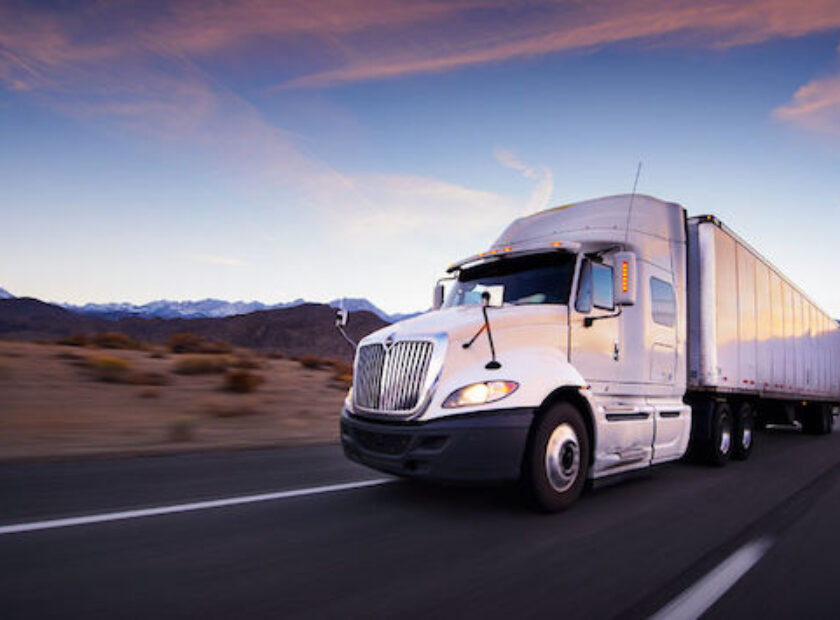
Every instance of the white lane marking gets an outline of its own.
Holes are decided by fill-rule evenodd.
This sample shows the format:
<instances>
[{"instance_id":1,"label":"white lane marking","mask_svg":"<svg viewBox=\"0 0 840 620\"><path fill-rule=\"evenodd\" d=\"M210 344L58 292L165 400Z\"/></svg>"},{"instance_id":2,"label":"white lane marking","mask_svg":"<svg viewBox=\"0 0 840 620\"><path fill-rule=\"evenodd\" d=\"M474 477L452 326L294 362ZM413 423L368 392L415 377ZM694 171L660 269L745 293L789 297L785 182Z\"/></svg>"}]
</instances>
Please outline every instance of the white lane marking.
<instances>
[{"instance_id":1,"label":"white lane marking","mask_svg":"<svg viewBox=\"0 0 840 620\"><path fill-rule=\"evenodd\" d=\"M691 587L685 591L654 615L650 620L693 620L698 618L720 598L760 560L774 543L770 538L756 540L743 546Z\"/></svg>"},{"instance_id":2,"label":"white lane marking","mask_svg":"<svg viewBox=\"0 0 840 620\"><path fill-rule=\"evenodd\" d=\"M76 526L122 520L133 519L209 509L313 495L362 488L390 483L396 481L390 478L369 480L292 490L226 498L181 504L122 511L68 518L56 519L0 526L0 535L14 534L42 530Z\"/></svg>"}]
</instances>

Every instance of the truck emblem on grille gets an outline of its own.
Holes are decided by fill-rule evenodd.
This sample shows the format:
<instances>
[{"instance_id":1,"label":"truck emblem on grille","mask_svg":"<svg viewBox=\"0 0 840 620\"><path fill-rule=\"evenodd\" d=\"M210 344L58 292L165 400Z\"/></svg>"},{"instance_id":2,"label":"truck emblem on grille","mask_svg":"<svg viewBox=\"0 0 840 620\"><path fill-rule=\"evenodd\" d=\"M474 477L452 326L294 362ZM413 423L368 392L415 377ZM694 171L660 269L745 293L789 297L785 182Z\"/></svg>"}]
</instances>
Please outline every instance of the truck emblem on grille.
<instances>
[{"instance_id":1,"label":"truck emblem on grille","mask_svg":"<svg viewBox=\"0 0 840 620\"><path fill-rule=\"evenodd\" d=\"M390 349L393 345L395 340L395 336L393 332L386 337L386 338L383 344L384 347L386 352L390 350Z\"/></svg>"}]
</instances>

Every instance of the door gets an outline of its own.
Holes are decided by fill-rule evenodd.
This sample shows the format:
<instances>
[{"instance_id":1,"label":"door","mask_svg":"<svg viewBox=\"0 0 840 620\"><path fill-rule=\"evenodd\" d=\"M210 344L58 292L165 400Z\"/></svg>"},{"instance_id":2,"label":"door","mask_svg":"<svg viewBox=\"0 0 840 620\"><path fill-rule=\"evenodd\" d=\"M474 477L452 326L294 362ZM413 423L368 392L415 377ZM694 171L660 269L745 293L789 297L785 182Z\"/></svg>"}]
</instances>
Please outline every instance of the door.
<instances>
[{"instance_id":1,"label":"door","mask_svg":"<svg viewBox=\"0 0 840 620\"><path fill-rule=\"evenodd\" d=\"M595 473L647 465L651 461L654 425L653 410L642 396L632 395L622 388L621 312L614 305L613 264L608 254L600 260L581 258L575 301L570 313L570 361L591 387L592 393L599 406L595 414L597 428Z\"/></svg>"}]
</instances>

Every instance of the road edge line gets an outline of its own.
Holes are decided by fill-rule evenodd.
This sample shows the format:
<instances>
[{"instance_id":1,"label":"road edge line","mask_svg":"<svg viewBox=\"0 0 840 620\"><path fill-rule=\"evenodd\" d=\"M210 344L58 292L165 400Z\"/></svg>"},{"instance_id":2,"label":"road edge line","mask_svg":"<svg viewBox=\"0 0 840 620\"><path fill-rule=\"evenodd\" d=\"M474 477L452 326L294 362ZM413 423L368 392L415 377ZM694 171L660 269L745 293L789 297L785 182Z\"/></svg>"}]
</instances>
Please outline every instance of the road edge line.
<instances>
[{"instance_id":1,"label":"road edge line","mask_svg":"<svg viewBox=\"0 0 840 620\"><path fill-rule=\"evenodd\" d=\"M29 532L94 524L108 522L142 518L247 504L342 491L368 487L394 482L393 478L383 478L299 489L209 500L130 510L110 512L83 516L19 523L0 526L0 536Z\"/></svg>"}]
</instances>

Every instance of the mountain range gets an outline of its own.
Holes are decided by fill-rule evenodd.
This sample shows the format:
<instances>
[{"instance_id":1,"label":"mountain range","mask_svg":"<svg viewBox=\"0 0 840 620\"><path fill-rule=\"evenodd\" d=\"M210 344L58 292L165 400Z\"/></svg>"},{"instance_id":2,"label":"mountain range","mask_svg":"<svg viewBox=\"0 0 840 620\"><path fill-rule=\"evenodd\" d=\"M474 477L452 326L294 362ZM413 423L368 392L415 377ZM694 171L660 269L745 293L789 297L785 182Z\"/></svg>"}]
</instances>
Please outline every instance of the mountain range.
<instances>
[{"instance_id":1,"label":"mountain range","mask_svg":"<svg viewBox=\"0 0 840 620\"><path fill-rule=\"evenodd\" d=\"M0 338L19 340L52 340L80 334L93 334L107 332L119 332L144 342L165 343L175 334L190 333L212 341L222 341L233 345L269 352L279 352L291 357L298 357L309 354L348 361L352 360L352 350L334 327L335 310L328 305L304 303L290 307L265 310L214 318L174 318L144 317L135 315L114 319L79 312L30 298L2 298L0 302ZM371 312L362 310L352 314L347 330L351 338L357 340L389 323Z\"/></svg>"},{"instance_id":2,"label":"mountain range","mask_svg":"<svg viewBox=\"0 0 840 620\"><path fill-rule=\"evenodd\" d=\"M140 305L124 302L100 303L88 303L83 305L65 304L55 304L68 310L85 315L111 320L118 320L131 317L172 319L173 318L221 318L247 314L258 311L288 308L314 303L300 298L287 302L268 304L257 301L231 301L210 298L202 300L189 301L156 300ZM388 314L367 299L361 298L343 298L334 300L325 305L335 308L342 307L352 312L367 311L390 323L414 316L420 313L396 314ZM0 287L0 299L10 299L15 297Z\"/></svg>"}]
</instances>

